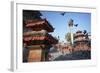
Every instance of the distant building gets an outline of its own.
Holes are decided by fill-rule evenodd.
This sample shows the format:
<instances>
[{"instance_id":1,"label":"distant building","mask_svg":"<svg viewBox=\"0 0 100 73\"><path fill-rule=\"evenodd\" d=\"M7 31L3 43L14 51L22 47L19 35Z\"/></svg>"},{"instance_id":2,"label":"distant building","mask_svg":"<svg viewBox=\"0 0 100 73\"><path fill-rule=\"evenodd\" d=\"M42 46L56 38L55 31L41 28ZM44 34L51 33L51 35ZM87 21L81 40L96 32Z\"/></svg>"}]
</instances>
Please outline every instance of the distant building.
<instances>
[{"instance_id":1,"label":"distant building","mask_svg":"<svg viewBox=\"0 0 100 73\"><path fill-rule=\"evenodd\" d=\"M71 54L72 52L72 46L70 44L66 43L58 43L57 46L59 51L63 53L61 54Z\"/></svg>"},{"instance_id":2,"label":"distant building","mask_svg":"<svg viewBox=\"0 0 100 73\"><path fill-rule=\"evenodd\" d=\"M82 31L78 31L75 33L74 40L74 47L73 51L90 51L91 49L91 39L90 35L86 34L85 35Z\"/></svg>"},{"instance_id":3,"label":"distant building","mask_svg":"<svg viewBox=\"0 0 100 73\"><path fill-rule=\"evenodd\" d=\"M66 44L62 46L62 53L66 55L67 54L71 54L72 52L72 46L67 44Z\"/></svg>"}]
</instances>

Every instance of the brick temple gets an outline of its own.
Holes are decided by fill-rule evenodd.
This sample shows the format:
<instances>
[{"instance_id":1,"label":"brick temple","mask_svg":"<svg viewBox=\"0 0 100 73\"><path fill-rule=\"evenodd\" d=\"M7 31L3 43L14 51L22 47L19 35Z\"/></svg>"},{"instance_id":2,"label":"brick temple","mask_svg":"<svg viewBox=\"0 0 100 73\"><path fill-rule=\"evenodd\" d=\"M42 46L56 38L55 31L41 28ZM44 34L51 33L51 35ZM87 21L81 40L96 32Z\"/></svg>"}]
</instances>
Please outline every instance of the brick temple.
<instances>
[{"instance_id":1,"label":"brick temple","mask_svg":"<svg viewBox=\"0 0 100 73\"><path fill-rule=\"evenodd\" d=\"M90 39L89 35L85 34L81 31L80 30L76 32L74 38L74 48L75 46L74 51L90 51L91 49L91 37Z\"/></svg>"},{"instance_id":2,"label":"brick temple","mask_svg":"<svg viewBox=\"0 0 100 73\"><path fill-rule=\"evenodd\" d=\"M58 42L59 41L50 34L48 33L54 32L54 28L52 26L46 19L43 19L39 16L43 15L38 11L32 11L24 10L23 13L24 17L23 22L23 46L24 48L23 53L24 51L23 56L23 62L35 62L44 61L48 61L48 55L49 51L52 46L52 44L57 44ZM26 53L25 51L26 49Z\"/></svg>"}]
</instances>

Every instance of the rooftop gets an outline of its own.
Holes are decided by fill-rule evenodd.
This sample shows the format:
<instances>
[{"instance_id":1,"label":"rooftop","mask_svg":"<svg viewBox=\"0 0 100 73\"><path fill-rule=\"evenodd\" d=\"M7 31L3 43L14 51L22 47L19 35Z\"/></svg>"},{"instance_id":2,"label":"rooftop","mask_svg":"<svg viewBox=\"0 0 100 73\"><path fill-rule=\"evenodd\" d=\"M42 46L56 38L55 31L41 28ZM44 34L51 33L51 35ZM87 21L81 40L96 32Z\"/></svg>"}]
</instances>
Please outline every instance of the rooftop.
<instances>
[{"instance_id":1,"label":"rooftop","mask_svg":"<svg viewBox=\"0 0 100 73\"><path fill-rule=\"evenodd\" d=\"M31 28L35 31L39 31L43 29L48 31L49 32L53 32L54 30L54 29L50 23L45 19L37 19L33 20L27 20L26 22L26 26L27 28Z\"/></svg>"}]
</instances>

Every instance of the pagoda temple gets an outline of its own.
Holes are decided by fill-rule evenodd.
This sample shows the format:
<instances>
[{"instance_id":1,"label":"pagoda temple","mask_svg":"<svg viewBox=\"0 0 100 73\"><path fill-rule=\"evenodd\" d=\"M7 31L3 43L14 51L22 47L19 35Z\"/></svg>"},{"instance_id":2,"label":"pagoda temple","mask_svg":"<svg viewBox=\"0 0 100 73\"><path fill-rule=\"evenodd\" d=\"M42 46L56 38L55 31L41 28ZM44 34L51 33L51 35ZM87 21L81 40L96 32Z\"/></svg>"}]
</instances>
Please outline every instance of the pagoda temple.
<instances>
[{"instance_id":1,"label":"pagoda temple","mask_svg":"<svg viewBox=\"0 0 100 73\"><path fill-rule=\"evenodd\" d=\"M88 36L87 34L82 33L82 31L78 31L75 33L74 40L74 47L75 45L74 51L90 51L91 49L91 40Z\"/></svg>"},{"instance_id":2,"label":"pagoda temple","mask_svg":"<svg viewBox=\"0 0 100 73\"><path fill-rule=\"evenodd\" d=\"M59 41L50 34L48 33L50 32L54 32L54 29L46 19L43 19L39 16L41 16L41 13L38 11L34 11L24 10L23 15L24 13L23 26L23 45L24 43L23 47L27 49L27 51L23 53L23 62L35 62L44 61L48 61L48 55L49 51L52 46L52 44L57 44L58 42Z\"/></svg>"}]
</instances>

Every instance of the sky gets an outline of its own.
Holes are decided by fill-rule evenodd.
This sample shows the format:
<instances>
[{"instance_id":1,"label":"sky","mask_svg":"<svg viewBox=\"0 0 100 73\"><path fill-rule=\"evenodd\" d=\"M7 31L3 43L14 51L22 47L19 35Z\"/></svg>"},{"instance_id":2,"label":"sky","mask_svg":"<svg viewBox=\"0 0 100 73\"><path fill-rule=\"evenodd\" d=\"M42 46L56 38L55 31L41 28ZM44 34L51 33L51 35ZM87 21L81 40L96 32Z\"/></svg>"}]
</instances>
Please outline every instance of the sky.
<instances>
[{"instance_id":1,"label":"sky","mask_svg":"<svg viewBox=\"0 0 100 73\"><path fill-rule=\"evenodd\" d=\"M68 21L71 19L75 20L74 21L74 24L78 24L78 25L76 28L74 25L72 32L73 30L73 34L74 33L78 30L84 31L82 30L88 30L86 31L91 33L91 13L84 13L80 12L82 13L76 12L67 12L63 15L60 14L64 12L47 11L40 11L42 14L41 18L42 16L42 18L46 18L51 25L55 28L54 32L50 33L55 37L59 37L58 36L60 37L60 41L62 41L66 42L65 37L66 33L70 32L68 25Z\"/></svg>"}]
</instances>

